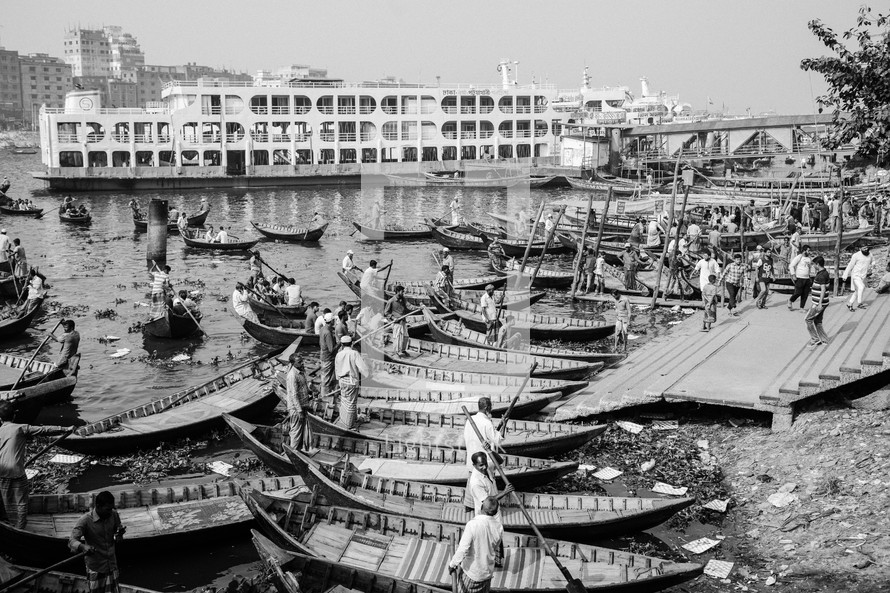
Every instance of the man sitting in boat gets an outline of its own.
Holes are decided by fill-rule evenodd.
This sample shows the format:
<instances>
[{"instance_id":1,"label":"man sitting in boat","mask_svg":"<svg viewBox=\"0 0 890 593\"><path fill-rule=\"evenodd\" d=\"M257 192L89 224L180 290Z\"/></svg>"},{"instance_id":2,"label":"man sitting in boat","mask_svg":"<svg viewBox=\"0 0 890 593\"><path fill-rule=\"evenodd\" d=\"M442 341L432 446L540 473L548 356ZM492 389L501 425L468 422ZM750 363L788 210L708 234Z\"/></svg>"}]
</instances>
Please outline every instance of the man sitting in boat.
<instances>
[{"instance_id":1,"label":"man sitting in boat","mask_svg":"<svg viewBox=\"0 0 890 593\"><path fill-rule=\"evenodd\" d=\"M144 218L144 214L141 211L138 204L135 200L131 200L128 204L131 208L134 219L138 220L142 220Z\"/></svg>"},{"instance_id":2,"label":"man sitting in boat","mask_svg":"<svg viewBox=\"0 0 890 593\"><path fill-rule=\"evenodd\" d=\"M219 231L215 237L212 242L219 243L228 243L228 234L223 226L219 226Z\"/></svg>"},{"instance_id":3,"label":"man sitting in boat","mask_svg":"<svg viewBox=\"0 0 890 593\"><path fill-rule=\"evenodd\" d=\"M190 313L196 316L199 312L196 304L189 296L186 290L179 290L177 296L172 299L173 306L172 307L172 311L177 315L184 316Z\"/></svg>"},{"instance_id":4,"label":"man sitting in boat","mask_svg":"<svg viewBox=\"0 0 890 593\"><path fill-rule=\"evenodd\" d=\"M216 235L213 225L212 224L208 226L207 230L204 235L204 240L212 243Z\"/></svg>"}]
</instances>

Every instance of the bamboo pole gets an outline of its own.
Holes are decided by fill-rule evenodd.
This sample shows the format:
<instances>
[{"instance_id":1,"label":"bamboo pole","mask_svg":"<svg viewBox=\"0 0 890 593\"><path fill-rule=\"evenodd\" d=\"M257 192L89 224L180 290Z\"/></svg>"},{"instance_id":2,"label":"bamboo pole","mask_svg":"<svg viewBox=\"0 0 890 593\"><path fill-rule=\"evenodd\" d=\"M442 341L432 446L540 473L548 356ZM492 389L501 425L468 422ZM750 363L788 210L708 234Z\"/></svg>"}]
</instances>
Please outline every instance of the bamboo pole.
<instances>
[{"instance_id":1,"label":"bamboo pole","mask_svg":"<svg viewBox=\"0 0 890 593\"><path fill-rule=\"evenodd\" d=\"M651 307L652 311L654 312L661 287L661 281L669 240L670 231L673 227L673 223L675 215L675 210L677 190L677 180L679 172L680 159L679 155L675 165L673 188L670 203L669 218L667 228L665 232L665 241L657 271L656 280L653 292ZM678 236L675 240L675 247L679 240L679 226L678 228ZM685 194L688 195L688 187Z\"/></svg>"},{"instance_id":2,"label":"bamboo pole","mask_svg":"<svg viewBox=\"0 0 890 593\"><path fill-rule=\"evenodd\" d=\"M542 201L536 214L535 221L528 238L527 246L520 264L518 273L515 278L514 289L519 289L521 285L522 279L529 256L538 225L539 225L545 206L545 202Z\"/></svg>"},{"instance_id":3,"label":"bamboo pole","mask_svg":"<svg viewBox=\"0 0 890 593\"><path fill-rule=\"evenodd\" d=\"M838 217L839 221L835 253L834 293L836 297L842 294L842 285L840 273L840 258L842 250L842 243L844 222L843 209L844 201L845 197L843 185L843 166L838 168L840 198L838 206Z\"/></svg>"},{"instance_id":4,"label":"bamboo pole","mask_svg":"<svg viewBox=\"0 0 890 593\"><path fill-rule=\"evenodd\" d=\"M545 243L529 283L529 289L530 289L537 276L543 261L557 228L566 209L564 204L560 209L553 227L550 232L546 234Z\"/></svg>"},{"instance_id":5,"label":"bamboo pole","mask_svg":"<svg viewBox=\"0 0 890 593\"><path fill-rule=\"evenodd\" d=\"M684 193L682 204L677 226L677 235L674 242L674 246L671 257L671 261L676 261L679 248L680 231L685 220L685 211L687 203L689 191L689 187L686 187ZM672 269L668 284L668 289L671 287L671 283L676 279L679 285L679 279L675 277L679 269L678 267L676 271ZM668 290L664 292L667 299ZM681 298L684 293L680 290ZM668 232L669 235L670 230Z\"/></svg>"},{"instance_id":6,"label":"bamboo pole","mask_svg":"<svg viewBox=\"0 0 890 593\"><path fill-rule=\"evenodd\" d=\"M608 189L603 213L600 220L597 235L595 247L595 251L599 252L602 239L604 232L604 227L610 205L613 195L613 189L610 185Z\"/></svg>"},{"instance_id":7,"label":"bamboo pole","mask_svg":"<svg viewBox=\"0 0 890 593\"><path fill-rule=\"evenodd\" d=\"M582 230L581 242L578 248L578 253L574 268L575 274L570 294L570 298L574 299L576 290L579 282L579 278L581 275L581 263L584 259L584 253L586 250L586 239L592 210L593 192L590 192L588 202L584 226Z\"/></svg>"}]
</instances>

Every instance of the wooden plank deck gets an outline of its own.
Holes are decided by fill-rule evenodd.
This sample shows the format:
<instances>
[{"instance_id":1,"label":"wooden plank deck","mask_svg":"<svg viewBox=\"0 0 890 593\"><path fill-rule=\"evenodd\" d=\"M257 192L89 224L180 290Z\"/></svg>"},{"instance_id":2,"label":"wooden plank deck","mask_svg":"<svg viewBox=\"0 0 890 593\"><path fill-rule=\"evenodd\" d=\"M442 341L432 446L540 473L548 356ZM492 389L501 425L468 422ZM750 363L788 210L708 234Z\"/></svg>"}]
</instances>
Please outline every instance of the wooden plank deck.
<instances>
[{"instance_id":1,"label":"wooden plank deck","mask_svg":"<svg viewBox=\"0 0 890 593\"><path fill-rule=\"evenodd\" d=\"M758 310L750 298L744 302L735 318L727 317L725 308L718 311L718 321L709 333L701 332L701 312L633 352L621 363L600 373L588 386L566 401L550 405L546 410L558 421L598 414L636 405L664 400L683 400L789 414L795 402L890 369L890 297L875 294L873 290L866 289L865 299L868 309L851 312L844 306L848 297L833 298L825 313L824 328L830 339L829 344L808 349L809 336L804 321L805 314L796 303L793 312L787 309L788 295L772 293L766 310Z\"/></svg>"}]
</instances>

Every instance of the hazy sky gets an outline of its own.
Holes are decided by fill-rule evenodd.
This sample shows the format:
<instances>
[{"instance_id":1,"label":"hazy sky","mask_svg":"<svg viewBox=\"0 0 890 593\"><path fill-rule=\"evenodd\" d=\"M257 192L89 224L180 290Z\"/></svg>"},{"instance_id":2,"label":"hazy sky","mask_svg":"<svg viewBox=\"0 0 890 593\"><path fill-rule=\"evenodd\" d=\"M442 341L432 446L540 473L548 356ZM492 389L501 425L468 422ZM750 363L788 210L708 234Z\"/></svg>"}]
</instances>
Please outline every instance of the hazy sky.
<instances>
[{"instance_id":1,"label":"hazy sky","mask_svg":"<svg viewBox=\"0 0 890 593\"><path fill-rule=\"evenodd\" d=\"M496 66L501 58L519 61L519 83L551 82L563 89L578 88L584 65L589 66L593 86L627 85L639 96L639 77L648 76L653 90L664 90L701 109L709 95L718 110L724 103L730 112L813 113L813 98L825 89L821 76L800 71L800 59L827 53L805 26L810 19L820 18L839 32L854 25L859 3L846 0L683 0L679 2L626 0L525 2L521 0L377 1L321 0L317 2L258 0L146 0L138 3L127 0L5 0L0 23L0 45L23 53L40 52L63 57L62 39L67 28L119 25L137 38L149 64L173 65L189 62L250 72L301 62L328 68L329 75L350 81L373 80L389 74L413 82L454 82L498 84Z\"/></svg>"}]
</instances>

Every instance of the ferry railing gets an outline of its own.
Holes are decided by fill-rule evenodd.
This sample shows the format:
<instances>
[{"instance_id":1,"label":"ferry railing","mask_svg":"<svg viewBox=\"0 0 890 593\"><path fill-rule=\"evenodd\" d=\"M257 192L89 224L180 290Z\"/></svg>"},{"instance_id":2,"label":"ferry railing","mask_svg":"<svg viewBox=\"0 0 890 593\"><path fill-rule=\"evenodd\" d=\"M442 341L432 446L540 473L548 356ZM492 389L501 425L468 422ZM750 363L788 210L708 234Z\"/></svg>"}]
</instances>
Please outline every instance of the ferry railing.
<instances>
[{"instance_id":1,"label":"ferry railing","mask_svg":"<svg viewBox=\"0 0 890 593\"><path fill-rule=\"evenodd\" d=\"M333 142L335 134L332 132L322 132L318 135L320 136L320 140L327 142Z\"/></svg>"},{"instance_id":2,"label":"ferry railing","mask_svg":"<svg viewBox=\"0 0 890 593\"><path fill-rule=\"evenodd\" d=\"M307 134L302 133L298 134L294 134L294 141L297 142L306 142L310 140L311 134Z\"/></svg>"},{"instance_id":3,"label":"ferry railing","mask_svg":"<svg viewBox=\"0 0 890 593\"><path fill-rule=\"evenodd\" d=\"M431 106L422 106L421 110L421 114L427 115L431 114L436 113L438 109L438 105L433 105Z\"/></svg>"},{"instance_id":4,"label":"ferry railing","mask_svg":"<svg viewBox=\"0 0 890 593\"><path fill-rule=\"evenodd\" d=\"M168 134L159 134L158 137L158 142L161 143L167 143L171 141L171 136Z\"/></svg>"},{"instance_id":5,"label":"ferry railing","mask_svg":"<svg viewBox=\"0 0 890 593\"><path fill-rule=\"evenodd\" d=\"M356 133L352 132L346 133L342 132L338 135L341 142L356 142Z\"/></svg>"},{"instance_id":6,"label":"ferry railing","mask_svg":"<svg viewBox=\"0 0 890 593\"><path fill-rule=\"evenodd\" d=\"M382 136L384 140L395 141L399 140L398 139L398 132L384 132L383 131Z\"/></svg>"},{"instance_id":7,"label":"ferry railing","mask_svg":"<svg viewBox=\"0 0 890 593\"><path fill-rule=\"evenodd\" d=\"M267 133L255 132L251 132L251 137L255 142L264 143L269 141L269 134Z\"/></svg>"},{"instance_id":8,"label":"ferry railing","mask_svg":"<svg viewBox=\"0 0 890 593\"><path fill-rule=\"evenodd\" d=\"M250 109L254 114L261 115L268 115L268 107L266 106L255 105L251 105Z\"/></svg>"},{"instance_id":9,"label":"ferry railing","mask_svg":"<svg viewBox=\"0 0 890 593\"><path fill-rule=\"evenodd\" d=\"M87 143L96 143L101 142L104 138L104 133L88 133L87 136Z\"/></svg>"},{"instance_id":10,"label":"ferry railing","mask_svg":"<svg viewBox=\"0 0 890 593\"><path fill-rule=\"evenodd\" d=\"M318 109L321 114L328 115L333 115L334 111L332 105L320 105L319 104Z\"/></svg>"},{"instance_id":11,"label":"ferry railing","mask_svg":"<svg viewBox=\"0 0 890 593\"><path fill-rule=\"evenodd\" d=\"M221 112L221 106L202 106L202 115L219 115Z\"/></svg>"},{"instance_id":12,"label":"ferry railing","mask_svg":"<svg viewBox=\"0 0 890 593\"><path fill-rule=\"evenodd\" d=\"M402 107L400 113L403 115L417 115L418 113L417 107L416 106L414 107Z\"/></svg>"},{"instance_id":13,"label":"ferry railing","mask_svg":"<svg viewBox=\"0 0 890 593\"><path fill-rule=\"evenodd\" d=\"M295 115L302 115L307 114L311 110L311 106L294 106L294 107L293 111Z\"/></svg>"},{"instance_id":14,"label":"ferry railing","mask_svg":"<svg viewBox=\"0 0 890 593\"><path fill-rule=\"evenodd\" d=\"M370 133L361 133L360 136L360 140L363 142L370 142L375 140L376 138L376 134Z\"/></svg>"},{"instance_id":15,"label":"ferry railing","mask_svg":"<svg viewBox=\"0 0 890 593\"><path fill-rule=\"evenodd\" d=\"M516 130L515 133L515 137L518 138L529 138L533 135L531 130Z\"/></svg>"},{"instance_id":16,"label":"ferry railing","mask_svg":"<svg viewBox=\"0 0 890 593\"><path fill-rule=\"evenodd\" d=\"M271 111L271 115L290 115L290 107L286 105L282 106L272 106Z\"/></svg>"},{"instance_id":17,"label":"ferry railing","mask_svg":"<svg viewBox=\"0 0 890 593\"><path fill-rule=\"evenodd\" d=\"M219 133L203 133L200 140L204 143L215 143L219 142L220 138Z\"/></svg>"},{"instance_id":18,"label":"ferry railing","mask_svg":"<svg viewBox=\"0 0 890 593\"><path fill-rule=\"evenodd\" d=\"M356 108L353 106L338 106L338 115L354 115L356 112Z\"/></svg>"},{"instance_id":19,"label":"ferry railing","mask_svg":"<svg viewBox=\"0 0 890 593\"><path fill-rule=\"evenodd\" d=\"M374 106L363 105L359 107L359 112L360 114L365 115L371 114L375 111L376 107Z\"/></svg>"},{"instance_id":20,"label":"ferry railing","mask_svg":"<svg viewBox=\"0 0 890 593\"><path fill-rule=\"evenodd\" d=\"M479 139L487 139L492 137L495 131L491 130L481 130L479 133Z\"/></svg>"},{"instance_id":21,"label":"ferry railing","mask_svg":"<svg viewBox=\"0 0 890 593\"><path fill-rule=\"evenodd\" d=\"M153 142L151 134L134 134L134 143L151 143Z\"/></svg>"},{"instance_id":22,"label":"ferry railing","mask_svg":"<svg viewBox=\"0 0 890 593\"><path fill-rule=\"evenodd\" d=\"M405 133L402 134L401 139L403 141L415 141L419 138L418 137L416 130L415 132Z\"/></svg>"},{"instance_id":23,"label":"ferry railing","mask_svg":"<svg viewBox=\"0 0 890 593\"><path fill-rule=\"evenodd\" d=\"M539 114L539 113L543 113L547 111L547 106L545 105L535 105L534 108L534 113Z\"/></svg>"},{"instance_id":24,"label":"ferry railing","mask_svg":"<svg viewBox=\"0 0 890 593\"><path fill-rule=\"evenodd\" d=\"M461 114L475 114L476 110L475 106L461 106Z\"/></svg>"},{"instance_id":25,"label":"ferry railing","mask_svg":"<svg viewBox=\"0 0 890 593\"><path fill-rule=\"evenodd\" d=\"M500 104L499 109L501 113L509 115L513 115L514 111L512 105L504 106L506 105L501 105Z\"/></svg>"},{"instance_id":26,"label":"ferry railing","mask_svg":"<svg viewBox=\"0 0 890 593\"><path fill-rule=\"evenodd\" d=\"M243 110L243 108L227 107L226 106L225 113L227 115L235 115L240 114Z\"/></svg>"},{"instance_id":27,"label":"ferry railing","mask_svg":"<svg viewBox=\"0 0 890 593\"><path fill-rule=\"evenodd\" d=\"M388 115L396 115L398 112L398 108L394 106L383 105L381 108L384 113Z\"/></svg>"},{"instance_id":28,"label":"ferry railing","mask_svg":"<svg viewBox=\"0 0 890 593\"><path fill-rule=\"evenodd\" d=\"M271 137L272 142L290 142L290 134L272 134Z\"/></svg>"},{"instance_id":29,"label":"ferry railing","mask_svg":"<svg viewBox=\"0 0 890 593\"><path fill-rule=\"evenodd\" d=\"M244 133L226 133L226 142L231 143L235 143L241 141L244 137Z\"/></svg>"},{"instance_id":30,"label":"ferry railing","mask_svg":"<svg viewBox=\"0 0 890 593\"><path fill-rule=\"evenodd\" d=\"M78 143L78 138L77 134L58 134L58 143Z\"/></svg>"},{"instance_id":31,"label":"ferry railing","mask_svg":"<svg viewBox=\"0 0 890 593\"><path fill-rule=\"evenodd\" d=\"M442 136L446 139L452 140L456 140L458 135L457 131L442 131Z\"/></svg>"},{"instance_id":32,"label":"ferry railing","mask_svg":"<svg viewBox=\"0 0 890 593\"><path fill-rule=\"evenodd\" d=\"M536 138L546 136L548 132L546 129L539 129L535 128L534 135Z\"/></svg>"},{"instance_id":33,"label":"ferry railing","mask_svg":"<svg viewBox=\"0 0 890 593\"><path fill-rule=\"evenodd\" d=\"M474 131L469 131L463 130L465 131L461 131L460 135L461 139L465 139L474 140L477 138L477 133Z\"/></svg>"},{"instance_id":34,"label":"ferry railing","mask_svg":"<svg viewBox=\"0 0 890 593\"><path fill-rule=\"evenodd\" d=\"M513 137L513 131L511 130L499 130L499 133L501 137L508 139L512 139Z\"/></svg>"},{"instance_id":35,"label":"ferry railing","mask_svg":"<svg viewBox=\"0 0 890 593\"><path fill-rule=\"evenodd\" d=\"M442 106L442 111L446 114L457 114L458 110L456 105L452 106L451 105L447 106Z\"/></svg>"},{"instance_id":36,"label":"ferry railing","mask_svg":"<svg viewBox=\"0 0 890 593\"><path fill-rule=\"evenodd\" d=\"M197 135L189 134L183 134L181 137L182 142L189 143L198 143L198 137Z\"/></svg>"},{"instance_id":37,"label":"ferry railing","mask_svg":"<svg viewBox=\"0 0 890 593\"><path fill-rule=\"evenodd\" d=\"M532 107L529 105L517 105L515 108L515 113L518 114L528 114L532 112Z\"/></svg>"}]
</instances>

